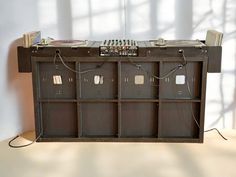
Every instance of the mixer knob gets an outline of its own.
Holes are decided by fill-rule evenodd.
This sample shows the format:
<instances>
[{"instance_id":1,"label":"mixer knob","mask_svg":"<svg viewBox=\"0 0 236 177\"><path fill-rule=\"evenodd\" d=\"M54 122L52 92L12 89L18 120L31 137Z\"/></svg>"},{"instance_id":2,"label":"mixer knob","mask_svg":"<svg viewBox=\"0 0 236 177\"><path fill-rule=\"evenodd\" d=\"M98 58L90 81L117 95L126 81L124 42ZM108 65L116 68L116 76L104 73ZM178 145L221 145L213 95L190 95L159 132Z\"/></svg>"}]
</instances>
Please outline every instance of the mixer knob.
<instances>
[{"instance_id":1,"label":"mixer knob","mask_svg":"<svg viewBox=\"0 0 236 177\"><path fill-rule=\"evenodd\" d=\"M120 39L119 41L119 45L121 46L122 45L122 41Z\"/></svg>"}]
</instances>

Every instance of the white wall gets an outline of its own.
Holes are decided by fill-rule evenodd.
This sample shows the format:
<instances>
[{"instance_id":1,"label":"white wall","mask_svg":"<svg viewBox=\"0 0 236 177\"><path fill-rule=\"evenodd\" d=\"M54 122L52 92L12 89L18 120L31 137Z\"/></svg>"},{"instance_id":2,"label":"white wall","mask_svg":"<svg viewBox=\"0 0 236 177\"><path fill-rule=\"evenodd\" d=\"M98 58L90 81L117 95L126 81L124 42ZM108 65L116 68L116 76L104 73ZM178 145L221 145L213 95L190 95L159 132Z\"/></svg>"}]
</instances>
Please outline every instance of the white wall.
<instances>
[{"instance_id":1,"label":"white wall","mask_svg":"<svg viewBox=\"0 0 236 177\"><path fill-rule=\"evenodd\" d=\"M161 37L167 39L204 39L207 29L212 28L224 32L222 74L208 74L206 109L206 122L205 127L232 128L236 127L235 107L236 103L236 91L235 87L236 81L236 1L232 0L122 0L37 0L10 0L6 1L0 0L0 7L0 99L0 140L13 136L18 133L25 131L34 129L34 121L33 104L31 80L31 74L21 74L17 72L17 59L16 46L22 44L20 38L24 32L36 30L41 30L44 37L52 37L56 39L82 39L101 40L111 38L153 39Z\"/></svg>"}]
</instances>

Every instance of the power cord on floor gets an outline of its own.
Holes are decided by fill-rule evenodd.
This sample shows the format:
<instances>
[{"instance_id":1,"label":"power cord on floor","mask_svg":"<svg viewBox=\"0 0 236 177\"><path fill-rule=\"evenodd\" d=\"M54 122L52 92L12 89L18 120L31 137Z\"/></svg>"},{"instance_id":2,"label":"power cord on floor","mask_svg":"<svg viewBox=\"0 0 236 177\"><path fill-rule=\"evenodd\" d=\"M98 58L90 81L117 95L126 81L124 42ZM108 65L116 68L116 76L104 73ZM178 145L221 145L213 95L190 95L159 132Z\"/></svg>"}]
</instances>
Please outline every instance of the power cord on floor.
<instances>
[{"instance_id":1,"label":"power cord on floor","mask_svg":"<svg viewBox=\"0 0 236 177\"><path fill-rule=\"evenodd\" d=\"M184 60L185 64L184 62L185 70L186 79L188 76L187 69L187 61L185 56L184 51L183 49L180 49L179 52L182 56ZM213 128L203 131L205 132L209 132L214 130L218 132L217 133L225 140L229 140L226 138L225 138L217 128ZM191 104L191 113L194 120L199 129L200 129L200 126L193 112L193 109ZM187 80L187 89L190 96L192 99L192 94L190 89L190 85L188 79L185 80Z\"/></svg>"},{"instance_id":2,"label":"power cord on floor","mask_svg":"<svg viewBox=\"0 0 236 177\"><path fill-rule=\"evenodd\" d=\"M216 128L212 128L204 131L205 132L209 132L215 130L216 130L219 135L225 140L229 140L228 139L224 137L220 131Z\"/></svg>"},{"instance_id":3,"label":"power cord on floor","mask_svg":"<svg viewBox=\"0 0 236 177\"><path fill-rule=\"evenodd\" d=\"M21 145L12 145L12 142L21 136L19 135L16 136L8 142L8 146L12 148L21 148L29 146L36 142L40 137L41 136L41 132L37 138L36 138L31 142L27 144Z\"/></svg>"}]
</instances>

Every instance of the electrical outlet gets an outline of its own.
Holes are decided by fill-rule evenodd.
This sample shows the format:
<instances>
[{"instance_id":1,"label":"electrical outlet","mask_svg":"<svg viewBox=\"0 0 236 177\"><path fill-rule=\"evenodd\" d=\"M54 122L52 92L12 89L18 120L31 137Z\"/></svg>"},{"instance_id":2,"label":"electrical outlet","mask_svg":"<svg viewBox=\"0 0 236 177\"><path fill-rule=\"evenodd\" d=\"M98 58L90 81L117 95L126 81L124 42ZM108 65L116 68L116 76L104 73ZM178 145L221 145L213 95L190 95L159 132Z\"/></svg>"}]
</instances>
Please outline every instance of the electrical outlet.
<instances>
[{"instance_id":1,"label":"electrical outlet","mask_svg":"<svg viewBox=\"0 0 236 177\"><path fill-rule=\"evenodd\" d=\"M94 78L94 83L95 85L99 85L100 83L100 85L104 83L104 77L101 75L95 75Z\"/></svg>"},{"instance_id":2,"label":"electrical outlet","mask_svg":"<svg viewBox=\"0 0 236 177\"><path fill-rule=\"evenodd\" d=\"M143 85L144 83L144 75L135 75L135 84L138 85Z\"/></svg>"},{"instance_id":3,"label":"electrical outlet","mask_svg":"<svg viewBox=\"0 0 236 177\"><path fill-rule=\"evenodd\" d=\"M53 84L56 85L62 85L62 80L61 75L53 75Z\"/></svg>"},{"instance_id":4,"label":"electrical outlet","mask_svg":"<svg viewBox=\"0 0 236 177\"><path fill-rule=\"evenodd\" d=\"M185 75L176 75L176 80L175 80L177 85L184 85L185 83L185 77L186 79Z\"/></svg>"}]
</instances>

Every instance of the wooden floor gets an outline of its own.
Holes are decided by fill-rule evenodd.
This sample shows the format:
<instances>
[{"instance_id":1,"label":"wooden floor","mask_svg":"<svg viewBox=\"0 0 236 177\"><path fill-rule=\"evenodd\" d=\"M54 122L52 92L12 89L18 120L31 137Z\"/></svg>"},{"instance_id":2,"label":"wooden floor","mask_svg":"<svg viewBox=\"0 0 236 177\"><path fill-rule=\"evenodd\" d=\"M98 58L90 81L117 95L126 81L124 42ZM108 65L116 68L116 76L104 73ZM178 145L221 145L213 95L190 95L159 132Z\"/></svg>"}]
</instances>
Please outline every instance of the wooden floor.
<instances>
[{"instance_id":1,"label":"wooden floor","mask_svg":"<svg viewBox=\"0 0 236 177\"><path fill-rule=\"evenodd\" d=\"M225 141L215 132L205 133L205 140L204 144L185 144L163 143L36 143L28 147L19 149L12 149L7 146L8 140L0 142L0 177L191 177L236 177L236 131L228 130L221 131L229 140ZM33 133L29 133L23 136L28 139L32 138ZM30 141L21 138L17 143L26 143Z\"/></svg>"}]
</instances>

